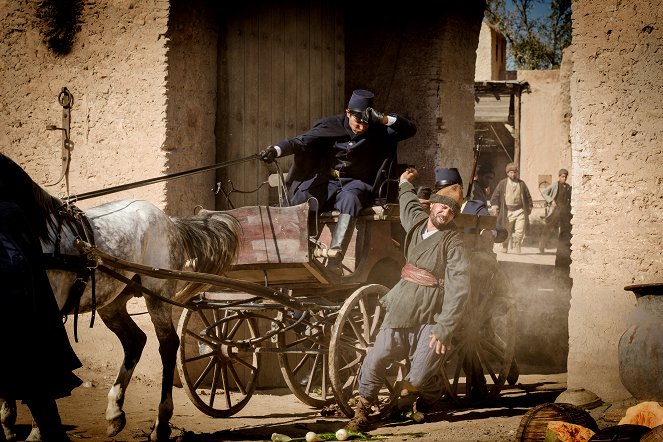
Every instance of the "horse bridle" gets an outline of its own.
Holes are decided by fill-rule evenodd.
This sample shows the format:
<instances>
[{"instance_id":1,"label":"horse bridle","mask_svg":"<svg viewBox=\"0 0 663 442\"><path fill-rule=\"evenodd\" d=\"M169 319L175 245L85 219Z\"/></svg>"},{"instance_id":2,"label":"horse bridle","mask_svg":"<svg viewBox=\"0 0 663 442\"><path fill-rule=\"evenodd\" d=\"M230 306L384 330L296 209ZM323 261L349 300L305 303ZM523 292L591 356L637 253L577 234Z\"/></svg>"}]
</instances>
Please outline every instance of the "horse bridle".
<instances>
[{"instance_id":1,"label":"horse bridle","mask_svg":"<svg viewBox=\"0 0 663 442\"><path fill-rule=\"evenodd\" d=\"M78 343L77 326L80 301L89 281L91 281L91 311L90 328L93 327L96 314L96 283L95 272L97 265L95 261L82 254L75 255L61 254L60 248L63 225L65 221L75 228L77 237L94 245L94 236L90 222L84 212L74 205L69 203L64 203L59 213L60 222L56 230L53 253L44 253L44 260L47 269L70 271L76 273L76 279L70 289L61 311L62 315L74 314L74 340Z\"/></svg>"}]
</instances>

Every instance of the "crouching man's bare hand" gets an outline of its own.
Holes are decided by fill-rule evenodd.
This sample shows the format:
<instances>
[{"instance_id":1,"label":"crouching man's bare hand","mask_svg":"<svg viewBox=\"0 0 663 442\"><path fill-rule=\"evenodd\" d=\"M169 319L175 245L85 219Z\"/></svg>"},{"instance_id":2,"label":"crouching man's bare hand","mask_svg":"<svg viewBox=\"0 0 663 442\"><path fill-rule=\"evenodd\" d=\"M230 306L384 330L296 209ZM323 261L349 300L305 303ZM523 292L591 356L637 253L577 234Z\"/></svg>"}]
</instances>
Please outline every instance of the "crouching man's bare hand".
<instances>
[{"instance_id":1,"label":"crouching man's bare hand","mask_svg":"<svg viewBox=\"0 0 663 442\"><path fill-rule=\"evenodd\" d=\"M445 354L447 349L445 345L440 341L437 338L437 337L431 334L429 338L429 348L433 348L437 354Z\"/></svg>"}]
</instances>

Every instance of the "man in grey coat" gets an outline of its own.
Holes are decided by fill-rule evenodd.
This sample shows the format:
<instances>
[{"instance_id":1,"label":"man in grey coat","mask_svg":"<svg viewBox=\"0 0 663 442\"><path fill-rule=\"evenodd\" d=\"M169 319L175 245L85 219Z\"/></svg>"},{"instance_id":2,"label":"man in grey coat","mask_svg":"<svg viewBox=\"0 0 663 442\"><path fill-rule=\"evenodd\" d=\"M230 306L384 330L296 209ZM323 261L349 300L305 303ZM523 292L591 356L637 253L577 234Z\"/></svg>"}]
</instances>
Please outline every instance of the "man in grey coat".
<instances>
[{"instance_id":1,"label":"man in grey coat","mask_svg":"<svg viewBox=\"0 0 663 442\"><path fill-rule=\"evenodd\" d=\"M559 228L560 235L565 231L570 231L571 207L571 186L567 183L568 173L568 169L560 169L558 175L558 180L550 186L542 191L541 193L547 205L545 224L539 243L539 252L544 253L548 239L552 232L557 232Z\"/></svg>"},{"instance_id":2,"label":"man in grey coat","mask_svg":"<svg viewBox=\"0 0 663 442\"><path fill-rule=\"evenodd\" d=\"M421 206L412 182L416 176L416 170L408 169L400 177L399 194L400 216L402 225L407 233L404 246L406 263L401 272L401 280L380 300L386 310L385 316L373 347L366 356L359 375L359 395L354 416L346 427L358 431L366 431L369 427L368 417L384 382L385 372L391 363L407 358L410 362L410 370L400 386L418 396L422 402L433 403L441 397L443 390L440 365L444 354L450 346L453 333L458 325L470 288L470 267L462 236L453 220L460 212L462 197L461 187L456 184L443 188L430 197L430 214Z\"/></svg>"}]
</instances>

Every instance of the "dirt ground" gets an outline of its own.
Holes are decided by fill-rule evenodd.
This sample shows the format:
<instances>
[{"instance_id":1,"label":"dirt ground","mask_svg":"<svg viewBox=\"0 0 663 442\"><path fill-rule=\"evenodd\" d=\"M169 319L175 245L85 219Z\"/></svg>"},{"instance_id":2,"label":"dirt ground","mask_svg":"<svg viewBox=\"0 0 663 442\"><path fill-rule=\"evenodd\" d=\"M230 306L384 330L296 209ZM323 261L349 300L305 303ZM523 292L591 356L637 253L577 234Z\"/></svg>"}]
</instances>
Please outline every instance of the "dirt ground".
<instances>
[{"instance_id":1,"label":"dirt ground","mask_svg":"<svg viewBox=\"0 0 663 442\"><path fill-rule=\"evenodd\" d=\"M441 411L427 415L425 423L417 424L411 421L391 422L370 432L376 439L391 441L424 441L483 442L514 441L523 415L531 408L539 404L553 401L566 387L566 373L546 374L522 374L517 385L503 389L499 398L481 408L461 409L445 404ZM271 440L272 433L281 433L294 438L303 437L308 431L333 432L343 427L348 419L337 417L322 417L319 410L304 405L287 390L255 392L246 407L233 417L218 419L207 416L194 406L181 388L174 388L175 411L171 423L173 430L171 441L254 441ZM71 397L60 399L58 405L69 436L73 440L133 442L146 440L155 417L159 394L159 385L139 378L132 381L127 392L125 407L128 426L115 438L106 437L105 406L108 389L113 379L111 373L102 374L82 369L76 372L86 383L76 389ZM29 434L31 418L26 408L19 403L18 432L23 439ZM601 409L592 410L597 420Z\"/></svg>"},{"instance_id":2,"label":"dirt ground","mask_svg":"<svg viewBox=\"0 0 663 442\"><path fill-rule=\"evenodd\" d=\"M567 340L554 335L547 341L538 340L521 349L521 356L547 364L542 368L521 366L521 375L517 385L504 388L496 400L477 408L461 409L446 402L440 411L426 416L426 421L419 424L409 421L388 423L369 432L376 439L391 441L494 442L514 441L524 414L534 406L555 400L566 388L566 373L549 367L560 366L559 361L546 361L533 349L544 348L547 354L565 354L565 350L550 343ZM76 372L85 384L74 390L73 395L58 401L60 412L71 440L133 442L146 440L156 417L160 388L154 377L141 372L139 368L159 364L156 360L150 361L148 354L144 356L128 388L124 408L127 420L126 428L115 438L106 437L105 413L107 392L116 374L116 364L107 364L107 354L122 354L114 336L107 338L101 333L93 334L92 329L81 329L81 342L74 347L78 353L89 347L95 350L85 353L85 367ZM285 434L293 438L303 438L308 431L323 432L334 432L344 426L348 419L344 417L322 417L319 410L303 404L287 389L258 391L251 397L246 407L231 418L211 418L195 407L182 388L174 388L174 415L171 421L173 430L171 440L176 442L269 441L273 433ZM601 428L614 424L623 416L625 409L613 406L601 406L589 411ZM524 262L529 264L554 265L554 254L539 255L536 249L526 249L521 256L500 254L500 260ZM25 438L30 431L31 416L25 407L19 404L18 431L19 438ZM542 330L525 324L520 326L522 334L542 335ZM520 316L531 318L531 322L550 323L538 320L534 311ZM548 298L546 305L551 305L550 291L546 291ZM550 312L540 313L549 319ZM560 308L561 314L566 315L566 310ZM87 324L85 317L79 323Z\"/></svg>"}]
</instances>

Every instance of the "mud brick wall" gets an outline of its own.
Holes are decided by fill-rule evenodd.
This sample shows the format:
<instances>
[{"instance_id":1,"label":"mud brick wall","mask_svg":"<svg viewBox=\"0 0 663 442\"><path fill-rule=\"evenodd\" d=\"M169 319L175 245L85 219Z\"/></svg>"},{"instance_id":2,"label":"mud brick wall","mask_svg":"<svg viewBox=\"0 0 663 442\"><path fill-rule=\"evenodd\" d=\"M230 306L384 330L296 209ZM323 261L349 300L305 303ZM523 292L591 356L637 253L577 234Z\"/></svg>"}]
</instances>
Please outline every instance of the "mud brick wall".
<instances>
[{"instance_id":1,"label":"mud brick wall","mask_svg":"<svg viewBox=\"0 0 663 442\"><path fill-rule=\"evenodd\" d=\"M35 2L3 2L1 6L0 70L2 74L0 101L0 151L17 161L41 186L57 181L61 171L61 131L46 131L47 124L61 125L62 108L58 102L58 95L64 86L75 96L71 114L71 138L75 144L70 169L70 192L78 194L190 169L214 163L216 94L216 30L204 1L188 2L186 10L177 2L153 0L138 2L119 0L101 0L84 3L79 27L70 54L58 56L43 43ZM190 214L195 204L213 207L213 194L199 191L214 187L213 172L80 201L78 206L83 209L121 198L139 198L151 201L172 215ZM119 367L122 351L118 340L97 318L93 329L89 328L89 313L79 317L79 342L72 345L86 367L94 369L112 369ZM148 314L134 317L148 335L148 344L135 374L159 380L161 367L157 344ZM130 313L143 313L146 309L142 299L136 297L128 306ZM63 182L47 189L54 195L63 196L66 190ZM73 321L71 317L67 324L69 333L73 338Z\"/></svg>"},{"instance_id":2,"label":"mud brick wall","mask_svg":"<svg viewBox=\"0 0 663 442\"><path fill-rule=\"evenodd\" d=\"M40 185L56 182L60 175L61 131L46 131L47 124L61 125L62 108L57 99L62 87L67 87L74 97L71 126L71 139L75 144L70 170L70 192L75 193L90 191L160 175L166 170L166 153L163 149L166 125L166 37L169 2L160 0L142 2L101 0L94 2L85 2L72 49L68 55L57 55L44 44L36 9L38 2L3 2L0 18L3 24L0 42L0 59L3 81L0 102L0 150L22 165ZM102 202L127 197L140 197L158 204L164 204L164 183L93 200L80 201L81 208L97 205ZM63 183L48 189L54 194L64 194L65 189Z\"/></svg>"},{"instance_id":3,"label":"mud brick wall","mask_svg":"<svg viewBox=\"0 0 663 442\"><path fill-rule=\"evenodd\" d=\"M373 4L364 5L368 10L362 13L361 6L354 3L347 14L346 45L353 50L346 50L346 87L349 92L355 88L367 88L376 91L376 106L382 111L400 113L415 121L418 128L416 136L398 144L398 158L400 163L415 165L419 173L418 184L427 185L434 183L435 166L458 167L465 183L469 182L472 167L474 139L474 77L477 46L485 2L478 0L463 3L455 2L441 4L442 11L438 14L431 14L428 8L413 7L385 11L386 16L377 22L364 19L373 13ZM354 49L360 41L362 50Z\"/></svg>"},{"instance_id":4,"label":"mud brick wall","mask_svg":"<svg viewBox=\"0 0 663 442\"><path fill-rule=\"evenodd\" d=\"M568 388L584 388L592 391L607 402L631 396L620 383L618 364L618 342L635 307L635 295L622 289L625 285L663 281L663 261L661 253L663 245L663 176L660 171L663 160L661 118L663 111L663 50L663 9L659 1L603 2L581 0L573 2L573 71L571 79L572 114L571 127L573 166L573 231L571 277L574 281L569 322Z\"/></svg>"}]
</instances>

